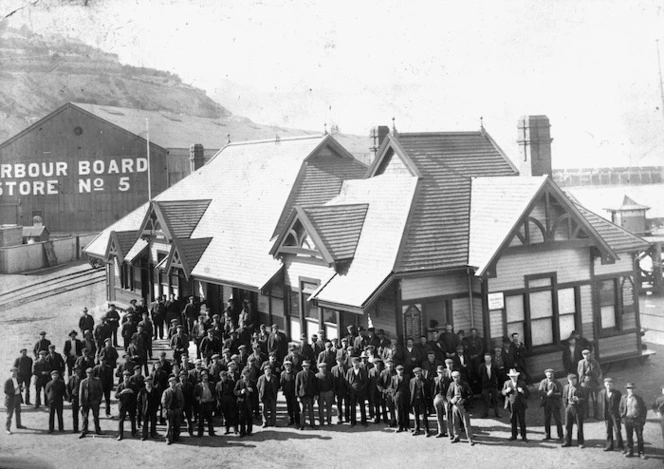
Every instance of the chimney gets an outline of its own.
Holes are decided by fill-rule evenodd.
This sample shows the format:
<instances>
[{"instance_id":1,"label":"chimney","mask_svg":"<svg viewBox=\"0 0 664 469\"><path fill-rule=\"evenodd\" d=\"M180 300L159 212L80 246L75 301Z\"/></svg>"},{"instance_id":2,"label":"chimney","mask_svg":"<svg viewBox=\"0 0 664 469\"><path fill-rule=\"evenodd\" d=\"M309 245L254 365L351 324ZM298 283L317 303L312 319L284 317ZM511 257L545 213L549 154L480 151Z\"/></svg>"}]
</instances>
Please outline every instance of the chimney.
<instances>
[{"instance_id":1,"label":"chimney","mask_svg":"<svg viewBox=\"0 0 664 469\"><path fill-rule=\"evenodd\" d=\"M520 149L519 171L521 176L539 176L552 174L551 149L550 125L548 117L544 115L534 115L529 116L523 116L519 119L518 126L518 142Z\"/></svg>"},{"instance_id":2,"label":"chimney","mask_svg":"<svg viewBox=\"0 0 664 469\"><path fill-rule=\"evenodd\" d=\"M205 164L204 148L202 144L193 144L190 148L190 155L189 159L190 165L190 173L192 173L201 167Z\"/></svg>"},{"instance_id":3,"label":"chimney","mask_svg":"<svg viewBox=\"0 0 664 469\"><path fill-rule=\"evenodd\" d=\"M385 139L390 132L389 126L378 126L371 129L370 136L373 140L373 146L371 149L375 156L379 148L382 144Z\"/></svg>"}]
</instances>

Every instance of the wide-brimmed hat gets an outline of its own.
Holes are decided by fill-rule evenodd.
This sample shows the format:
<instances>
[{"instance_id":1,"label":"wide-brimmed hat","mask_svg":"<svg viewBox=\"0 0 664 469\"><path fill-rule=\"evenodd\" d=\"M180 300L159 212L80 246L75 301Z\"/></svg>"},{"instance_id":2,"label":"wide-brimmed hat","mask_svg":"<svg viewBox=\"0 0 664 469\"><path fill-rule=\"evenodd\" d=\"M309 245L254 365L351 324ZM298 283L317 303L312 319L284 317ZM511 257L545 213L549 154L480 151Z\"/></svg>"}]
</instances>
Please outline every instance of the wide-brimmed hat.
<instances>
[{"instance_id":1,"label":"wide-brimmed hat","mask_svg":"<svg viewBox=\"0 0 664 469\"><path fill-rule=\"evenodd\" d=\"M513 377L512 376L518 377L521 374L515 369L513 367L507 374L507 376Z\"/></svg>"},{"instance_id":2,"label":"wide-brimmed hat","mask_svg":"<svg viewBox=\"0 0 664 469\"><path fill-rule=\"evenodd\" d=\"M69 336L76 335L74 336L78 335L77 331L73 330L68 334Z\"/></svg>"},{"instance_id":3,"label":"wide-brimmed hat","mask_svg":"<svg viewBox=\"0 0 664 469\"><path fill-rule=\"evenodd\" d=\"M626 389L631 389L636 388L635 384L631 382L627 382L625 386Z\"/></svg>"}]
</instances>

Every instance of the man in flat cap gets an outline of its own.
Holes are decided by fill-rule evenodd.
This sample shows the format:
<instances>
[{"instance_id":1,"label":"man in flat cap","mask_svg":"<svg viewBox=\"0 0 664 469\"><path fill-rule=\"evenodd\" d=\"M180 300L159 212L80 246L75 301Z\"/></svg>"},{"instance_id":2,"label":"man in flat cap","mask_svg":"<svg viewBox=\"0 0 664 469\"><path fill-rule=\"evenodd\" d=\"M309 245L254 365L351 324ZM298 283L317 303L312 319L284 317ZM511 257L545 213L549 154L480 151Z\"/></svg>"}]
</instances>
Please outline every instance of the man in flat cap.
<instances>
[{"instance_id":1,"label":"man in flat cap","mask_svg":"<svg viewBox=\"0 0 664 469\"><path fill-rule=\"evenodd\" d=\"M26 405L30 405L30 388L33 366L34 363L32 358L27 353L27 348L20 349L20 356L15 359L13 367L17 369L17 377L21 389L25 391L25 398L22 402Z\"/></svg>"},{"instance_id":2,"label":"man in flat cap","mask_svg":"<svg viewBox=\"0 0 664 469\"><path fill-rule=\"evenodd\" d=\"M409 430L410 393L409 388L409 381L404 374L404 365L400 364L396 366L396 375L392 377L392 382L391 387L393 390L393 394L397 417L398 428L396 432L401 432Z\"/></svg>"},{"instance_id":3,"label":"man in flat cap","mask_svg":"<svg viewBox=\"0 0 664 469\"><path fill-rule=\"evenodd\" d=\"M308 360L302 362L302 371L297 373L295 383L296 393L300 400L302 407L300 417L300 424L299 429L304 431L306 417L308 413L309 419L309 423L312 428L316 428L315 424L314 409L314 398L318 393L315 375L311 369L311 364Z\"/></svg>"},{"instance_id":4,"label":"man in flat cap","mask_svg":"<svg viewBox=\"0 0 664 469\"><path fill-rule=\"evenodd\" d=\"M88 330L93 331L94 329L94 319L89 313L87 307L82 307L82 314L80 318L78 324L82 334L83 333Z\"/></svg>"},{"instance_id":5,"label":"man in flat cap","mask_svg":"<svg viewBox=\"0 0 664 469\"><path fill-rule=\"evenodd\" d=\"M386 411L383 404L382 394L378 388L378 384L381 374L384 369L383 363L381 358L377 356L373 358L373 366L368 371L368 386L367 390L368 402L371 412L374 416L374 423L378 424L381 420L381 414L385 417Z\"/></svg>"},{"instance_id":6,"label":"man in flat cap","mask_svg":"<svg viewBox=\"0 0 664 469\"><path fill-rule=\"evenodd\" d=\"M171 339L170 345L173 352L173 359L175 363L179 363L183 354L187 352L189 345L189 340L188 336L184 332L184 327L181 325L176 325L176 333Z\"/></svg>"},{"instance_id":7,"label":"man in flat cap","mask_svg":"<svg viewBox=\"0 0 664 469\"><path fill-rule=\"evenodd\" d=\"M316 377L318 393L318 403L319 420L321 427L326 421L328 425L332 425L332 409L334 402L334 387L335 385L333 375L328 371L328 367L326 362L321 362L318 366L318 373L316 373Z\"/></svg>"},{"instance_id":8,"label":"man in flat cap","mask_svg":"<svg viewBox=\"0 0 664 469\"><path fill-rule=\"evenodd\" d=\"M217 403L224 420L225 431L224 435L228 435L231 431L231 427L233 427L236 434L238 433L238 423L237 416L238 412L236 398L234 391L236 383L231 379L230 374L224 370L219 372L219 380L216 385L215 390L217 399Z\"/></svg>"},{"instance_id":9,"label":"man in flat cap","mask_svg":"<svg viewBox=\"0 0 664 469\"><path fill-rule=\"evenodd\" d=\"M544 410L544 422L545 436L544 440L551 440L551 417L555 420L558 438L560 441L563 437L563 433L560 412L562 405L562 387L559 382L555 379L555 372L552 368L545 369L545 378L540 382L538 390L541 394L541 406Z\"/></svg>"},{"instance_id":10,"label":"man in flat cap","mask_svg":"<svg viewBox=\"0 0 664 469\"><path fill-rule=\"evenodd\" d=\"M441 438L447 436L446 427L444 422L446 414L448 416L447 392L452 381L451 373L449 379L445 373L445 366L439 365L436 371L438 375L434 378L433 397L433 402L437 423L437 433L436 438ZM449 417L447 419L447 427L451 433L453 423Z\"/></svg>"},{"instance_id":11,"label":"man in flat cap","mask_svg":"<svg viewBox=\"0 0 664 469\"><path fill-rule=\"evenodd\" d=\"M53 433L55 416L57 413L58 423L58 429L60 432L64 431L63 410L64 399L66 394L66 387L64 382L61 378L61 374L60 370L53 370L51 373L51 379L46 386L45 390L47 402L49 407L49 429L48 433Z\"/></svg>"},{"instance_id":12,"label":"man in flat cap","mask_svg":"<svg viewBox=\"0 0 664 469\"><path fill-rule=\"evenodd\" d=\"M565 408L565 441L562 447L571 447L572 432L575 422L577 426L577 438L580 448L584 448L584 434L583 430L584 418L584 406L587 401L587 391L578 384L576 375L572 373L567 376L568 383L563 387L563 404Z\"/></svg>"},{"instance_id":13,"label":"man in flat cap","mask_svg":"<svg viewBox=\"0 0 664 469\"><path fill-rule=\"evenodd\" d=\"M256 386L261 409L262 427L265 428L269 426L276 426L276 420L277 398L279 387L279 379L273 374L271 365L267 365L263 370L263 374L258 377Z\"/></svg>"},{"instance_id":14,"label":"man in flat cap","mask_svg":"<svg viewBox=\"0 0 664 469\"><path fill-rule=\"evenodd\" d=\"M43 350L48 353L48 348L51 344L50 340L46 339L46 332L42 330L39 334L40 338L35 344L33 348L34 355L36 359L39 358L39 352Z\"/></svg>"},{"instance_id":15,"label":"man in flat cap","mask_svg":"<svg viewBox=\"0 0 664 469\"><path fill-rule=\"evenodd\" d=\"M626 394L622 396L619 407L619 413L625 425L627 445L625 452L625 457L632 457L634 454L634 434L636 434L638 455L640 458L645 459L644 447L643 430L646 421L647 411L644 400L633 392L636 386L629 381L625 386L626 390Z\"/></svg>"},{"instance_id":16,"label":"man in flat cap","mask_svg":"<svg viewBox=\"0 0 664 469\"><path fill-rule=\"evenodd\" d=\"M22 388L18 378L18 368L11 368L11 377L6 380L4 386L6 416L6 431L8 435L11 435L11 422L14 414L16 417L16 428L19 429L24 428L21 424L21 414Z\"/></svg>"},{"instance_id":17,"label":"man in flat cap","mask_svg":"<svg viewBox=\"0 0 664 469\"><path fill-rule=\"evenodd\" d=\"M527 407L527 400L529 393L526 383L519 379L520 372L513 368L508 373L509 380L504 383L502 393L505 397L507 406L509 407L511 424L512 430L512 434L508 441L512 441L517 439L517 422L520 429L521 438L524 442L528 442L526 434L526 430L525 411Z\"/></svg>"},{"instance_id":18,"label":"man in flat cap","mask_svg":"<svg viewBox=\"0 0 664 469\"><path fill-rule=\"evenodd\" d=\"M619 408L620 402L622 395L618 390L614 389L614 383L612 378L608 377L603 379L604 388L598 392L598 418L604 420L606 428L606 443L604 451L610 451L614 449L614 442L619 450L624 450L624 446L621 429L621 420Z\"/></svg>"},{"instance_id":19,"label":"man in flat cap","mask_svg":"<svg viewBox=\"0 0 664 469\"><path fill-rule=\"evenodd\" d=\"M64 359L57 351L56 353L56 348L54 344L50 344L49 347L49 353L46 358L47 362L49 362L50 369L59 371L59 374L63 379L66 367Z\"/></svg>"},{"instance_id":20,"label":"man in flat cap","mask_svg":"<svg viewBox=\"0 0 664 469\"><path fill-rule=\"evenodd\" d=\"M119 432L118 441L122 440L124 436L124 423L128 415L131 425L131 433L132 437L135 437L137 432L136 419L137 390L131 382L131 373L127 370L123 372L123 381L117 388L115 396L118 401L119 411L119 425L118 423Z\"/></svg>"},{"instance_id":21,"label":"man in flat cap","mask_svg":"<svg viewBox=\"0 0 664 469\"><path fill-rule=\"evenodd\" d=\"M89 414L91 410L96 434L100 435L101 431L99 419L99 415L101 403L104 392L102 383L100 379L94 376L93 368L88 368L85 370L86 378L81 380L79 391L79 399L82 417L82 432L79 438L84 438L88 432L89 426Z\"/></svg>"},{"instance_id":22,"label":"man in flat cap","mask_svg":"<svg viewBox=\"0 0 664 469\"><path fill-rule=\"evenodd\" d=\"M587 348L582 351L583 360L578 361L577 372L579 384L588 388L588 400L585 406L585 418L590 417L590 411L592 408L592 416L596 419L598 415L597 402L597 395L602 379L602 372L599 364L592 356L591 349Z\"/></svg>"},{"instance_id":23,"label":"man in flat cap","mask_svg":"<svg viewBox=\"0 0 664 469\"><path fill-rule=\"evenodd\" d=\"M112 346L118 348L117 333L120 323L120 316L114 304L109 304L109 308L104 315L109 326L111 331L112 337Z\"/></svg>"},{"instance_id":24,"label":"man in flat cap","mask_svg":"<svg viewBox=\"0 0 664 469\"><path fill-rule=\"evenodd\" d=\"M167 444L169 445L174 442L179 441L181 416L184 403L184 398L181 391L177 385L177 380L174 376L169 378L169 386L162 395L161 403L164 410L166 411L168 424L167 429Z\"/></svg>"},{"instance_id":25,"label":"man in flat cap","mask_svg":"<svg viewBox=\"0 0 664 469\"><path fill-rule=\"evenodd\" d=\"M144 387L139 390L137 400L137 411L138 417L142 423L141 441L145 441L150 437L155 438L159 437L156 431L157 415L160 405L161 393L155 387L152 377L147 377L144 382Z\"/></svg>"},{"instance_id":26,"label":"man in flat cap","mask_svg":"<svg viewBox=\"0 0 664 469\"><path fill-rule=\"evenodd\" d=\"M195 305L195 296L189 296L188 302L184 307L181 313L182 324L186 325L186 332L190 335L193 331L193 327L199 314L199 308Z\"/></svg>"},{"instance_id":27,"label":"man in flat cap","mask_svg":"<svg viewBox=\"0 0 664 469\"><path fill-rule=\"evenodd\" d=\"M428 413L427 404L431 399L428 386L422 374L422 369L416 366L413 370L414 377L410 381L409 385L410 399L410 403L415 420L415 431L412 436L416 436L421 434L420 425L420 421L422 418L422 421L426 437L430 437L428 421Z\"/></svg>"},{"instance_id":28,"label":"man in flat cap","mask_svg":"<svg viewBox=\"0 0 664 469\"><path fill-rule=\"evenodd\" d=\"M38 354L38 358L33 365L33 374L35 377L35 389L36 391L35 408L39 408L41 405L41 400L42 390L44 390L44 404L48 406L48 401L46 397L45 388L51 377L51 370L49 362L46 360L47 350L39 350Z\"/></svg>"},{"instance_id":29,"label":"man in flat cap","mask_svg":"<svg viewBox=\"0 0 664 469\"><path fill-rule=\"evenodd\" d=\"M79 366L74 365L73 374L70 376L66 385L66 395L71 405L73 429L73 433L78 433L79 429L79 414L80 402L79 398L80 390L80 384L83 378L83 372Z\"/></svg>"},{"instance_id":30,"label":"man in flat cap","mask_svg":"<svg viewBox=\"0 0 664 469\"><path fill-rule=\"evenodd\" d=\"M352 367L346 372L346 380L349 396L350 418L351 426L355 426L357 422L356 409L358 405L360 409L361 423L363 426L367 426L366 404L366 394L369 383L367 370L361 366L359 357L353 357L352 362Z\"/></svg>"},{"instance_id":31,"label":"man in flat cap","mask_svg":"<svg viewBox=\"0 0 664 469\"><path fill-rule=\"evenodd\" d=\"M391 429L396 425L396 420L394 398L394 390L392 387L392 379L396 372L394 368L394 364L392 360L386 360L384 369L380 373L376 383L377 390L379 395L380 405L382 409L383 420Z\"/></svg>"},{"instance_id":32,"label":"man in flat cap","mask_svg":"<svg viewBox=\"0 0 664 469\"><path fill-rule=\"evenodd\" d=\"M64 345L63 352L67 366L67 370L68 376L71 376L73 371L74 366L78 357L82 355L83 342L77 338L78 333L73 329L69 334L70 339L66 341Z\"/></svg>"},{"instance_id":33,"label":"man in flat cap","mask_svg":"<svg viewBox=\"0 0 664 469\"><path fill-rule=\"evenodd\" d=\"M194 398L198 405L199 415L197 436L202 437L205 425L207 423L209 436L214 436L213 412L215 404L215 400L214 391L209 380L208 372L204 369L200 375L201 381L194 386Z\"/></svg>"},{"instance_id":34,"label":"man in flat cap","mask_svg":"<svg viewBox=\"0 0 664 469\"><path fill-rule=\"evenodd\" d=\"M345 421L350 422L350 408L348 404L348 390L346 380L347 367L345 363L345 356L336 356L336 365L332 367L330 374L332 375L334 384L334 393L336 402L338 417L337 424L341 424Z\"/></svg>"},{"instance_id":35,"label":"man in flat cap","mask_svg":"<svg viewBox=\"0 0 664 469\"><path fill-rule=\"evenodd\" d=\"M478 378L479 384L485 407L484 414L484 418L489 418L489 409L493 409L496 418L500 417L498 402L498 397L501 384L499 376L499 372L493 360L491 353L487 351L483 355L483 362L475 369L475 374Z\"/></svg>"},{"instance_id":36,"label":"man in flat cap","mask_svg":"<svg viewBox=\"0 0 664 469\"><path fill-rule=\"evenodd\" d=\"M252 418L253 400L253 395L256 391L254 383L251 381L250 370L243 370L241 379L237 381L234 391L237 401L239 426L240 428L240 437L249 436L253 435L253 422Z\"/></svg>"}]
</instances>

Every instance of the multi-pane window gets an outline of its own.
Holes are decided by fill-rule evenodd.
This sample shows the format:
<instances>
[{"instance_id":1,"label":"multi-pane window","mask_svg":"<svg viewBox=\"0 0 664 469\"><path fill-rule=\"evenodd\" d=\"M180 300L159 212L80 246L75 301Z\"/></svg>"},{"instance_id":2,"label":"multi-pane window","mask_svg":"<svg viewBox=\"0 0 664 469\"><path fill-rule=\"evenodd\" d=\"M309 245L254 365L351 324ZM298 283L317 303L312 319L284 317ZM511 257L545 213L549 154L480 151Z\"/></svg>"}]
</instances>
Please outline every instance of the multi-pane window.
<instances>
[{"instance_id":1,"label":"multi-pane window","mask_svg":"<svg viewBox=\"0 0 664 469\"><path fill-rule=\"evenodd\" d=\"M563 340L568 337L576 328L575 323L577 310L576 301L576 288L566 288L558 290L559 336L561 340Z\"/></svg>"},{"instance_id":2,"label":"multi-pane window","mask_svg":"<svg viewBox=\"0 0 664 469\"><path fill-rule=\"evenodd\" d=\"M615 329L617 325L616 316L617 297L616 296L616 279L607 279L605 280L601 280L598 285L599 295L601 328L605 330L608 329Z\"/></svg>"},{"instance_id":3,"label":"multi-pane window","mask_svg":"<svg viewBox=\"0 0 664 469\"><path fill-rule=\"evenodd\" d=\"M515 295L511 296L506 296L505 300L507 331L508 337L513 333L519 333L520 337L524 337L525 325L525 315L523 295Z\"/></svg>"}]
</instances>

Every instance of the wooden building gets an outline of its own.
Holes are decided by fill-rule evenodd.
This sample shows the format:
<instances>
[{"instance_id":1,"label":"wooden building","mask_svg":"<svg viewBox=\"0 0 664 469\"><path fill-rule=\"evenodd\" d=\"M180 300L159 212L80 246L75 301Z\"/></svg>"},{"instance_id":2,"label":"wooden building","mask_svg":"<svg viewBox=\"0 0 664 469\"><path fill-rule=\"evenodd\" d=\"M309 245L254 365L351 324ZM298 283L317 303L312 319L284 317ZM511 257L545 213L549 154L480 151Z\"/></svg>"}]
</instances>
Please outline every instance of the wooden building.
<instances>
[{"instance_id":1,"label":"wooden building","mask_svg":"<svg viewBox=\"0 0 664 469\"><path fill-rule=\"evenodd\" d=\"M140 296L150 299L167 290L204 297L217 312L229 296L254 300L263 322L279 324L294 338L323 329L329 339L336 337L349 325L373 326L401 339L435 335L449 322L455 330L477 328L487 345L519 331L529 353L528 366L536 376L549 365L562 370L560 346L574 328L594 342L601 361L641 354L635 257L648 243L570 200L550 178L551 154L548 118L531 115L520 120L521 168L515 167L484 129L474 132L387 134L368 170L358 163L331 137L233 144L221 151L210 163L108 229L85 249L108 263L109 300L118 301Z\"/></svg>"},{"instance_id":2,"label":"wooden building","mask_svg":"<svg viewBox=\"0 0 664 469\"><path fill-rule=\"evenodd\" d=\"M226 143L226 132L210 119L198 118L183 118L165 113L79 103L67 103L0 145L0 223L31 225L34 216L40 216L51 233L98 231L123 217L148 200L148 170L146 128L146 119L150 124L150 166L152 195L157 194L189 173L192 166L200 167ZM194 143L204 146L196 148L200 154L195 161L191 160L191 147Z\"/></svg>"}]
</instances>

